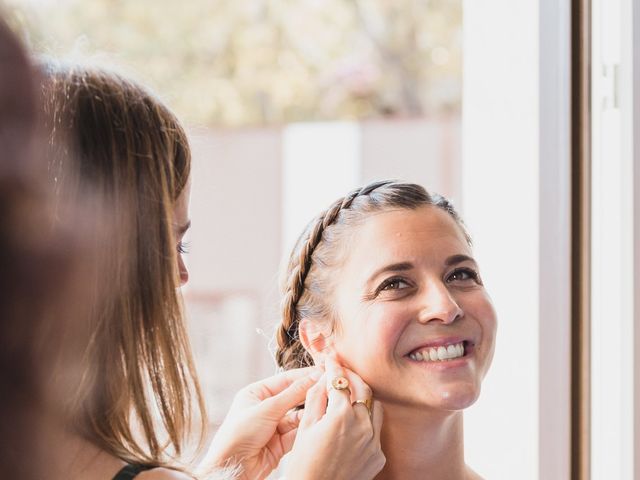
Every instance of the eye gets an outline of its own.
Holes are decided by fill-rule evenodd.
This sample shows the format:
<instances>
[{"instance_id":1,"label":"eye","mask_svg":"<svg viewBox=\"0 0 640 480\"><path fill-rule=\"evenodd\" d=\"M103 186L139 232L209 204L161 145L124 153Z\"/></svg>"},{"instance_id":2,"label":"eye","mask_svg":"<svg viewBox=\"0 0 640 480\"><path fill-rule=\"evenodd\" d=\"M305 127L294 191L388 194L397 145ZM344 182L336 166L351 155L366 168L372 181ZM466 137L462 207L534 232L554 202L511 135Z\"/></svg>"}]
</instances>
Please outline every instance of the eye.
<instances>
[{"instance_id":1,"label":"eye","mask_svg":"<svg viewBox=\"0 0 640 480\"><path fill-rule=\"evenodd\" d=\"M447 278L447 282L465 282L472 281L478 284L481 284L479 276L477 272L472 269L468 268L456 268Z\"/></svg>"},{"instance_id":2,"label":"eye","mask_svg":"<svg viewBox=\"0 0 640 480\"><path fill-rule=\"evenodd\" d=\"M395 290L403 288L407 288L409 286L406 281L399 279L395 279L397 280L392 280L386 283L383 288L380 289L382 290Z\"/></svg>"},{"instance_id":3,"label":"eye","mask_svg":"<svg viewBox=\"0 0 640 480\"><path fill-rule=\"evenodd\" d=\"M412 286L408 281L402 278L398 277L392 277L382 282L376 290L376 296L382 292L386 291L388 292L402 290L409 288Z\"/></svg>"},{"instance_id":4,"label":"eye","mask_svg":"<svg viewBox=\"0 0 640 480\"><path fill-rule=\"evenodd\" d=\"M179 241L177 245L177 252L180 254L188 254L189 252L189 245L187 242Z\"/></svg>"}]
</instances>

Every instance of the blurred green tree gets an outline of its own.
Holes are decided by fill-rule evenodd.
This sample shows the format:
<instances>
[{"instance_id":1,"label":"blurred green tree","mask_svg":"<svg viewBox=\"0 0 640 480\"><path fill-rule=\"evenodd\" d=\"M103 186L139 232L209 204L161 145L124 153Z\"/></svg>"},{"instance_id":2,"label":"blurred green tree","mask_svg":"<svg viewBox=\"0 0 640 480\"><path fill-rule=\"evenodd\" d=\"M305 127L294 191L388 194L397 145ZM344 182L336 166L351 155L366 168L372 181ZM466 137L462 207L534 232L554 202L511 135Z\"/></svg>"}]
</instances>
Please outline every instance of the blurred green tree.
<instances>
[{"instance_id":1,"label":"blurred green tree","mask_svg":"<svg viewBox=\"0 0 640 480\"><path fill-rule=\"evenodd\" d=\"M138 78L152 85L190 125L241 126L276 124L297 121L374 118L385 116L422 116L460 110L462 57L461 47L462 19L461 0L218 0L179 2L172 0L8 0L7 4L15 23L23 29L35 51L59 55L75 51L84 56L101 56L138 73Z\"/></svg>"}]
</instances>

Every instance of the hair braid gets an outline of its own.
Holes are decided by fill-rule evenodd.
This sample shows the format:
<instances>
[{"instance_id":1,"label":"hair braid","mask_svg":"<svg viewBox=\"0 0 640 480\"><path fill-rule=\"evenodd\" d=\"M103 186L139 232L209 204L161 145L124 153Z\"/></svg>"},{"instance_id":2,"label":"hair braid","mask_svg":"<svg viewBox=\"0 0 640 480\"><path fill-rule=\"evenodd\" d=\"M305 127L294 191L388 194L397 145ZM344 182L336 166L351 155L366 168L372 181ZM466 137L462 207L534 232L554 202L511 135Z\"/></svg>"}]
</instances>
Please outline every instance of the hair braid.
<instances>
[{"instance_id":1,"label":"hair braid","mask_svg":"<svg viewBox=\"0 0 640 480\"><path fill-rule=\"evenodd\" d=\"M379 188L394 182L387 180L371 183L361 188L354 190L344 197L336 201L316 219L307 238L299 249L296 262L291 261L289 267L289 274L286 280L282 304L282 318L280 327L276 333L278 346L276 353L276 360L278 365L286 369L313 365L313 360L311 356L304 348L299 339L298 327L300 318L297 309L297 305L305 290L305 282L313 263L312 255L320 243L326 229L336 222L341 212L350 208L356 198L369 195Z\"/></svg>"}]
</instances>

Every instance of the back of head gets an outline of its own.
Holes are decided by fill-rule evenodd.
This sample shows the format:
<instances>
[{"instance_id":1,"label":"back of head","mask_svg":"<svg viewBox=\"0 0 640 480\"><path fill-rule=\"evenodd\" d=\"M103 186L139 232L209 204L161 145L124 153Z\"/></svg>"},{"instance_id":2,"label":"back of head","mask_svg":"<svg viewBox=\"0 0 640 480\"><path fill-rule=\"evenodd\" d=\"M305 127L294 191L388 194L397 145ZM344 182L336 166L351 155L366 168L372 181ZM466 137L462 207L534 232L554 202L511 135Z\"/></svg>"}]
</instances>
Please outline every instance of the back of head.
<instances>
[{"instance_id":1,"label":"back of head","mask_svg":"<svg viewBox=\"0 0 640 480\"><path fill-rule=\"evenodd\" d=\"M97 67L51 62L45 64L45 107L54 146L59 162L74 162L80 175L78 187L96 189L111 202L138 201L153 198L157 211L162 213L160 207L172 204L185 187L190 173L190 151L186 134L175 115L154 95L144 87L116 73Z\"/></svg>"},{"instance_id":2,"label":"back of head","mask_svg":"<svg viewBox=\"0 0 640 480\"><path fill-rule=\"evenodd\" d=\"M189 180L190 153L186 135L176 117L153 95L141 86L117 74L98 68L49 63L45 68L44 90L46 117L51 138L50 169L60 198L67 200L92 197L100 214L116 225L114 236L100 242L100 271L95 280L95 293L102 296L89 318L93 332L86 348L86 369L73 407L77 413L79 431L102 449L126 461L159 465L168 461L168 456L180 454L194 417L199 413L204 425L205 417L182 314L173 223L173 206Z\"/></svg>"}]
</instances>

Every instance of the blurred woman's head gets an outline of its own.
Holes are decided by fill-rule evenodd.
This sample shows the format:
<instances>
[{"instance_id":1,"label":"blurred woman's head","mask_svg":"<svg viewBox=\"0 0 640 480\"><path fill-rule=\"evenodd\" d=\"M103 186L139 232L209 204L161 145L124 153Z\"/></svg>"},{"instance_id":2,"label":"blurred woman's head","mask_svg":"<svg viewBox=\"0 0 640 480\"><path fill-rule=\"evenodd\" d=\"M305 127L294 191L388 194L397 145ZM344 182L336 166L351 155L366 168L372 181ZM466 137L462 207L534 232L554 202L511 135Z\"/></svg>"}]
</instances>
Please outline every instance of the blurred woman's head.
<instances>
[{"instance_id":1,"label":"blurred woman's head","mask_svg":"<svg viewBox=\"0 0 640 480\"><path fill-rule=\"evenodd\" d=\"M97 68L49 63L45 68L44 92L46 116L51 137L50 168L60 199L97 198L98 211L116 226L114 235L100 241L100 270L93 287L102 296L90 316L92 334L86 348L86 368L73 408L77 409L78 427L82 434L108 452L126 461L161 464L168 455L180 453L193 420L198 416L204 422L203 404L196 378L183 317L179 286L188 279L182 258L182 237L188 227L188 207L190 152L186 135L178 120L158 98L139 85L117 74Z\"/></svg>"},{"instance_id":2,"label":"blurred woman's head","mask_svg":"<svg viewBox=\"0 0 640 480\"><path fill-rule=\"evenodd\" d=\"M51 438L66 424L62 396L77 384L78 378L70 371L75 363L80 361L80 353L76 339L83 337L84 325L80 320L88 304L76 300L85 294L84 283L88 276L85 261L91 258L79 232L68 228L66 221L60 221L54 229L53 211L50 207L52 199L46 176L47 168L42 133L38 91L38 76L22 46L0 17L0 156L0 306L0 440L0 463L3 477L28 479L45 477L61 452ZM65 370L65 376L53 380L54 372Z\"/></svg>"},{"instance_id":3,"label":"blurred woman's head","mask_svg":"<svg viewBox=\"0 0 640 480\"><path fill-rule=\"evenodd\" d=\"M32 179L21 168L29 158L29 146L35 133L36 99L32 73L26 54L17 40L0 17L0 87L0 219L0 319L0 414L0 438L4 439L0 452L0 463L3 467L3 475L14 478L37 478L40 474L33 463L27 462L27 456L38 457L42 454L40 441L29 437L37 420L34 415L41 397L42 370L35 359L35 352L29 332L40 319L41 305L35 306L31 298L31 282L38 278L29 262L32 252L19 241L22 230L29 229L31 222L24 217L34 205L41 212L45 205Z\"/></svg>"},{"instance_id":4,"label":"blurred woman's head","mask_svg":"<svg viewBox=\"0 0 640 480\"><path fill-rule=\"evenodd\" d=\"M388 403L434 408L451 411L465 408L475 401L493 355L496 324L495 313L481 280L478 266L473 258L470 238L453 206L443 197L432 195L417 185L394 182L378 182L364 187L337 201L310 224L299 240L291 256L284 281L282 322L278 335L277 361L282 367L289 368L321 362L325 354L334 356L361 376L372 387L375 397Z\"/></svg>"}]
</instances>

